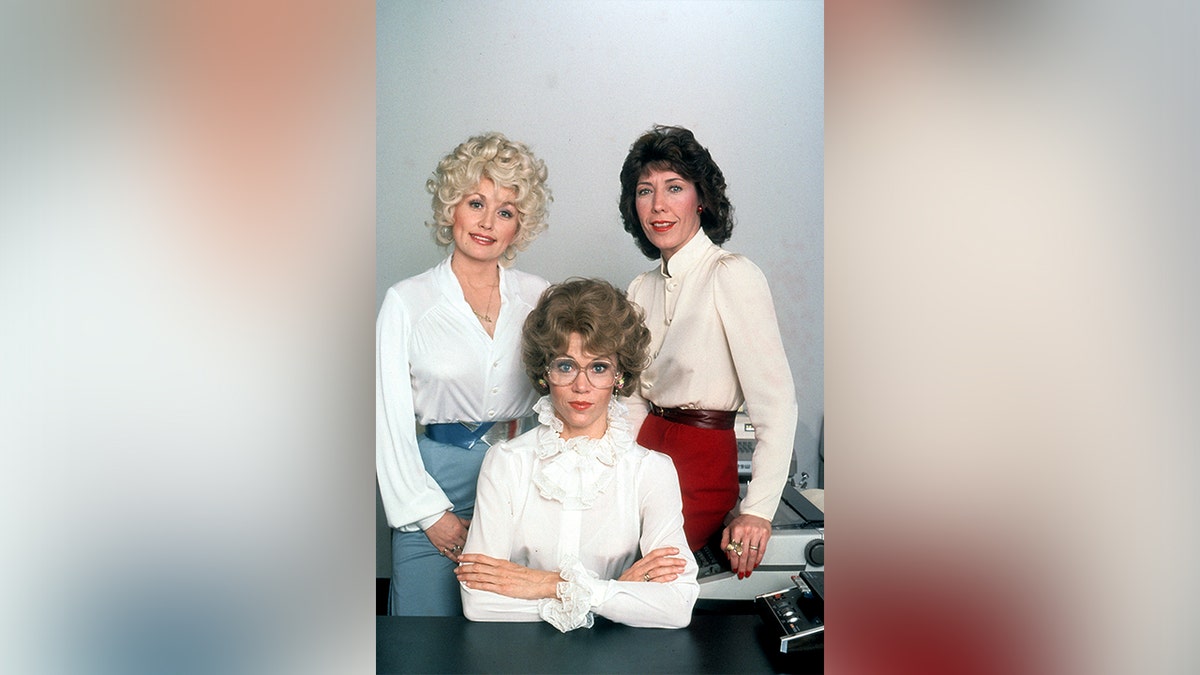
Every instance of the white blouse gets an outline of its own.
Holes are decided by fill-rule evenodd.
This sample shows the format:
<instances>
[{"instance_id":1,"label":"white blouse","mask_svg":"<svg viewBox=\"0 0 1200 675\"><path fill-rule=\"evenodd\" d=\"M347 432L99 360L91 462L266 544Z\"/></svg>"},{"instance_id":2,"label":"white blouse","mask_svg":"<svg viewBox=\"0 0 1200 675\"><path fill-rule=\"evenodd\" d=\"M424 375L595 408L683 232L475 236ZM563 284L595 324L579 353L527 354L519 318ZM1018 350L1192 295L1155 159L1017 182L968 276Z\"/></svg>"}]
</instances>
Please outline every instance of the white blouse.
<instances>
[{"instance_id":1,"label":"white blouse","mask_svg":"<svg viewBox=\"0 0 1200 675\"><path fill-rule=\"evenodd\" d=\"M773 520L788 475L798 415L795 387L784 348L769 287L761 270L745 257L722 250L701 230L666 262L632 280L627 296L645 310L647 327L651 332L651 364L643 373L638 395L630 397L631 423L638 430L648 411L647 399L660 407L734 411L744 404L754 426L756 442L749 486L736 512Z\"/></svg>"},{"instance_id":2,"label":"white blouse","mask_svg":"<svg viewBox=\"0 0 1200 675\"><path fill-rule=\"evenodd\" d=\"M549 282L532 274L500 267L499 286L501 305L491 337L475 317L450 266L451 256L426 272L397 283L387 291L377 320L376 399L377 477L389 526L406 531L428 528L453 506L434 479L426 471L417 447L415 421L424 424L464 421L503 421L527 416L537 397L522 366L520 354L521 331L525 320Z\"/></svg>"},{"instance_id":3,"label":"white blouse","mask_svg":"<svg viewBox=\"0 0 1200 675\"><path fill-rule=\"evenodd\" d=\"M561 439L562 422L555 416L548 396L534 406L543 425L521 436L488 449L479 478L475 511L464 550L510 561L534 569L559 572L566 581L558 584L556 599L523 600L462 586L464 614L474 621L547 621L563 632L593 625L593 614L632 626L674 628L687 626L698 594L697 565L683 533L682 505L676 472L670 458L635 445L626 417L628 409L613 397L609 406L609 426L605 437ZM677 547L687 563L682 574L673 582L624 582L615 580L645 553L667 546Z\"/></svg>"}]
</instances>

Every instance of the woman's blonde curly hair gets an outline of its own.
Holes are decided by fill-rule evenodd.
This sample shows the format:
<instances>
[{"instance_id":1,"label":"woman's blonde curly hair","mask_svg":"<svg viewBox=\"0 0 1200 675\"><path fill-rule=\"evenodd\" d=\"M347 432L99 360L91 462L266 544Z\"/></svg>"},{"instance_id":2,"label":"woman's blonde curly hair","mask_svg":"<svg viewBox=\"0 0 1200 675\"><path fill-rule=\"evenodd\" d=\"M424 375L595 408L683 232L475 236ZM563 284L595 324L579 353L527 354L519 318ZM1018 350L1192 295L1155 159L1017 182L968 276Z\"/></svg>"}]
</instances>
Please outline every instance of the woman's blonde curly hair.
<instances>
[{"instance_id":1,"label":"woman's blonde curly hair","mask_svg":"<svg viewBox=\"0 0 1200 675\"><path fill-rule=\"evenodd\" d=\"M547 169L525 144L510 140L498 132L490 132L469 138L441 160L434 174L426 183L426 189L431 193L434 219L426 224L432 228L436 242L443 247L453 244L453 211L466 194L472 192L483 178L489 178L499 187L511 188L516 194L515 206L519 213L517 234L501 258L501 264L510 266L518 251L524 251L532 241L547 228L548 203L553 199L547 183Z\"/></svg>"}]
</instances>

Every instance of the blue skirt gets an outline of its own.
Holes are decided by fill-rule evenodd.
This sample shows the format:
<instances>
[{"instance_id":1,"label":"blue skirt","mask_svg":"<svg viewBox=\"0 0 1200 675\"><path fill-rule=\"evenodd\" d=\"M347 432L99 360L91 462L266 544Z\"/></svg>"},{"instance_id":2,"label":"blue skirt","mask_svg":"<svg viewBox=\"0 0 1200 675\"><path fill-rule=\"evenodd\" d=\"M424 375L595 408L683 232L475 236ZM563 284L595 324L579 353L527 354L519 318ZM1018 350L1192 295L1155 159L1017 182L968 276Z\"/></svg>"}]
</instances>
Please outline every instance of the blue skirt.
<instances>
[{"instance_id":1,"label":"blue skirt","mask_svg":"<svg viewBox=\"0 0 1200 675\"><path fill-rule=\"evenodd\" d=\"M393 616L462 616L460 588L453 570L456 564L442 555L431 543L423 531L407 532L392 530L392 574L389 597L389 614ZM419 450L427 472L434 478L453 505L453 515L468 519L472 516L475 502L476 484L487 446L481 444L470 450L433 441L421 434L418 438Z\"/></svg>"}]
</instances>

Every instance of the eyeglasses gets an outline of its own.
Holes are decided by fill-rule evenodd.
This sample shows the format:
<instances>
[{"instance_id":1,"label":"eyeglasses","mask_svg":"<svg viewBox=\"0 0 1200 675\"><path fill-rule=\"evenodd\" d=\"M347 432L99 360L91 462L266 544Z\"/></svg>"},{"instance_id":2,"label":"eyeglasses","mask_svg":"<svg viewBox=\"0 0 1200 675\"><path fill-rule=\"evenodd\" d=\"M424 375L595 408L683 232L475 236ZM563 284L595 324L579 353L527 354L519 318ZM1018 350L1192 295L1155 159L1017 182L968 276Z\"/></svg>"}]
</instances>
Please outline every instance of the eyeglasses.
<instances>
[{"instance_id":1,"label":"eyeglasses","mask_svg":"<svg viewBox=\"0 0 1200 675\"><path fill-rule=\"evenodd\" d=\"M582 369L577 362L569 358L559 358L551 362L546 372L548 381L555 386L567 386L575 382L581 370L585 373L588 382L593 386L599 388L613 387L617 374L615 366L606 360L595 360Z\"/></svg>"}]
</instances>

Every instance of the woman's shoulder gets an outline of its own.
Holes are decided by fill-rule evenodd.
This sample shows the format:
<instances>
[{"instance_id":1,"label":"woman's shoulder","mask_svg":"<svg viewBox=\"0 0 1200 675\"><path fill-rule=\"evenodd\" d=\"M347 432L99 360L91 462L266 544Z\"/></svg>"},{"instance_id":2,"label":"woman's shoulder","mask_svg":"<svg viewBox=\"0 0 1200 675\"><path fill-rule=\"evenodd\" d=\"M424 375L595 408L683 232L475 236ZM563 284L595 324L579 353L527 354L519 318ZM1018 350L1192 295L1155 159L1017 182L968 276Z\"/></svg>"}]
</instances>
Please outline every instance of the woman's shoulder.
<instances>
[{"instance_id":1,"label":"woman's shoulder","mask_svg":"<svg viewBox=\"0 0 1200 675\"><path fill-rule=\"evenodd\" d=\"M538 443L538 427L519 436L499 443L487 449L483 464L491 471L520 471L520 466L532 463L532 459L536 456L536 450Z\"/></svg>"},{"instance_id":2,"label":"woman's shoulder","mask_svg":"<svg viewBox=\"0 0 1200 675\"><path fill-rule=\"evenodd\" d=\"M510 286L522 297L530 299L535 302L551 283L538 275L511 268L505 271Z\"/></svg>"},{"instance_id":3,"label":"woman's shoulder","mask_svg":"<svg viewBox=\"0 0 1200 675\"><path fill-rule=\"evenodd\" d=\"M733 274L762 276L761 269L744 254L736 253L718 247L712 263L717 274Z\"/></svg>"},{"instance_id":4,"label":"woman's shoulder","mask_svg":"<svg viewBox=\"0 0 1200 675\"><path fill-rule=\"evenodd\" d=\"M640 465L644 471L649 471L657 474L666 471L675 472L673 460L666 454L646 448L640 445L635 443L631 451L626 454L626 457Z\"/></svg>"},{"instance_id":5,"label":"woman's shoulder","mask_svg":"<svg viewBox=\"0 0 1200 675\"><path fill-rule=\"evenodd\" d=\"M525 456L531 456L535 455L540 442L542 427L538 426L513 438L497 444L488 450L489 454L495 453L513 459Z\"/></svg>"},{"instance_id":6,"label":"woman's shoulder","mask_svg":"<svg viewBox=\"0 0 1200 675\"><path fill-rule=\"evenodd\" d=\"M399 300L423 299L431 295L437 295L439 291L436 276L437 266L415 275L401 280L389 287L387 294Z\"/></svg>"},{"instance_id":7,"label":"woman's shoulder","mask_svg":"<svg viewBox=\"0 0 1200 675\"><path fill-rule=\"evenodd\" d=\"M433 268L417 275L403 279L390 286L385 293L380 310L380 318L387 317L391 320L403 317L414 322L436 303L441 293L436 282Z\"/></svg>"},{"instance_id":8,"label":"woman's shoulder","mask_svg":"<svg viewBox=\"0 0 1200 675\"><path fill-rule=\"evenodd\" d=\"M632 294L648 282L652 282L656 278L661 278L660 267L656 267L639 274L631 281L627 289L628 294Z\"/></svg>"},{"instance_id":9,"label":"woman's shoulder","mask_svg":"<svg viewBox=\"0 0 1200 675\"><path fill-rule=\"evenodd\" d=\"M515 451L531 451L537 447L544 425L539 424L530 429L501 444Z\"/></svg>"},{"instance_id":10,"label":"woman's shoulder","mask_svg":"<svg viewBox=\"0 0 1200 675\"><path fill-rule=\"evenodd\" d=\"M766 277L760 268L743 254L723 251L712 262L711 269L714 293L725 296L743 297L747 294L755 294L760 293L768 288Z\"/></svg>"}]
</instances>

